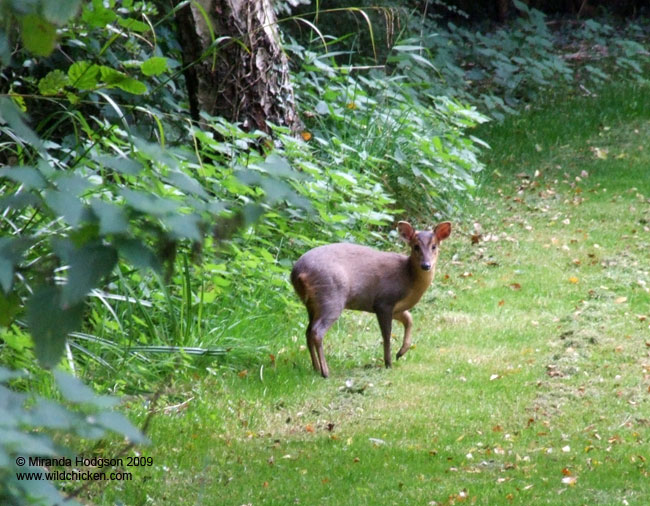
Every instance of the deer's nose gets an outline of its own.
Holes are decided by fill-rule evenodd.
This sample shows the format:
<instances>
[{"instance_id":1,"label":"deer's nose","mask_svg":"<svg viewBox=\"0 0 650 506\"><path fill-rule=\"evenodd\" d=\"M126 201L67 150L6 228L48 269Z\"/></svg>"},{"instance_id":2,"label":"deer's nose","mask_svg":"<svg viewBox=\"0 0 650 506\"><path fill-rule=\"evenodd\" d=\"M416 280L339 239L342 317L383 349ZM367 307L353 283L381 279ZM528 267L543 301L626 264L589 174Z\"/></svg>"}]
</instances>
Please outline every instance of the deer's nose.
<instances>
[{"instance_id":1,"label":"deer's nose","mask_svg":"<svg viewBox=\"0 0 650 506\"><path fill-rule=\"evenodd\" d=\"M427 271L429 271L431 268L431 264L428 262L424 262L420 264L422 265L421 266L422 270Z\"/></svg>"}]
</instances>

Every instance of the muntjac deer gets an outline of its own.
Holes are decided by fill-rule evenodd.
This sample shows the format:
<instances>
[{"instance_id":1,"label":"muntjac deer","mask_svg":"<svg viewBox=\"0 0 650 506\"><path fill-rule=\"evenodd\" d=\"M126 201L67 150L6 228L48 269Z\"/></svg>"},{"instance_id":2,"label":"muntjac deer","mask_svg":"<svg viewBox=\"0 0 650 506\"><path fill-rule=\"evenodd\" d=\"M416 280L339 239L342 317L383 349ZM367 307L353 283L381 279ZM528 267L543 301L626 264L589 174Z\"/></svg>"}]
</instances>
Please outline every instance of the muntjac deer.
<instances>
[{"instance_id":1,"label":"muntjac deer","mask_svg":"<svg viewBox=\"0 0 650 506\"><path fill-rule=\"evenodd\" d=\"M338 243L317 247L304 254L295 264L291 273L291 281L297 293L307 308L309 323L306 331L307 343L314 369L327 379L329 371L323 352L323 337L332 324L337 320L344 309L358 310L376 313L383 338L385 367L391 367L390 339L393 319L400 321L404 327L403 343L397 355L397 360L406 353L411 345L412 318L409 311L420 299L433 280L440 243L451 234L451 224L447 222L440 223L433 231L415 231L408 222L400 221L397 226L400 237L412 247L410 256L388 252L381 252L368 247L346 243Z\"/></svg>"}]
</instances>

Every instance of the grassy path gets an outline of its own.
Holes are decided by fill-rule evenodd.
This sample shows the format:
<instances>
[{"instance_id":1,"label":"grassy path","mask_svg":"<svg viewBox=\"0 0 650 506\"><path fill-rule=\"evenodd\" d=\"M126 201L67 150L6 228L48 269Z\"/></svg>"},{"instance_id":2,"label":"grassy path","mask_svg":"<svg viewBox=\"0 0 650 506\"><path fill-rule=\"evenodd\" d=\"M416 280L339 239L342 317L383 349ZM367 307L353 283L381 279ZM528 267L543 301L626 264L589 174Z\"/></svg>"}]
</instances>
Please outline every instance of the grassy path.
<instances>
[{"instance_id":1,"label":"grassy path","mask_svg":"<svg viewBox=\"0 0 650 506\"><path fill-rule=\"evenodd\" d=\"M154 418L150 434L157 445L142 452L155 458L156 467L138 470L133 484L105 492L106 504L116 492L129 504L244 504L367 505L388 504L478 504L647 505L650 494L650 184L650 89L614 88L599 98L570 100L536 113L524 114L484 133L493 147L489 164L492 174L472 212L472 219L458 226L442 250L435 286L414 311L416 346L391 371L382 369L379 331L372 317L351 312L326 337L326 352L333 376L326 381L312 373L299 326L264 366L237 374L219 372L173 385L179 402L192 398L183 411ZM477 229L482 235L478 244L471 244Z\"/></svg>"}]
</instances>

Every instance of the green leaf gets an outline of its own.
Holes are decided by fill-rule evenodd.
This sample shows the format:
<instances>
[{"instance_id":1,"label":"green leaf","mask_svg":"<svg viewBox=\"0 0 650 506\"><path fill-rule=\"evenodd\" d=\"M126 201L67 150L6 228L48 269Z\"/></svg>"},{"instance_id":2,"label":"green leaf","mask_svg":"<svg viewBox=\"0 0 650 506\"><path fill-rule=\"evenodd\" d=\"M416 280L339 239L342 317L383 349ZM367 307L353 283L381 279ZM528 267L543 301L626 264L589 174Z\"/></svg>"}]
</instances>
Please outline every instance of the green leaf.
<instances>
[{"instance_id":1,"label":"green leaf","mask_svg":"<svg viewBox=\"0 0 650 506\"><path fill-rule=\"evenodd\" d=\"M35 426L45 425L49 428L54 429L71 429L76 425L80 423L80 416L68 410L63 406L57 402L47 399L39 399L33 408L29 411L30 423Z\"/></svg>"},{"instance_id":2,"label":"green leaf","mask_svg":"<svg viewBox=\"0 0 650 506\"><path fill-rule=\"evenodd\" d=\"M43 0L43 6L42 11L45 18L52 23L59 26L63 25L76 15L79 9L82 0Z\"/></svg>"},{"instance_id":3,"label":"green leaf","mask_svg":"<svg viewBox=\"0 0 650 506\"><path fill-rule=\"evenodd\" d=\"M272 153L266 158L264 162L259 165L265 171L277 177L292 177L297 175L298 173L292 169L287 159L276 154Z\"/></svg>"},{"instance_id":4,"label":"green leaf","mask_svg":"<svg viewBox=\"0 0 650 506\"><path fill-rule=\"evenodd\" d=\"M110 203L95 199L91 203L92 210L99 220L100 224L100 234L104 235L113 234L120 234L128 232L128 221L123 209L123 208L115 204Z\"/></svg>"},{"instance_id":5,"label":"green leaf","mask_svg":"<svg viewBox=\"0 0 650 506\"><path fill-rule=\"evenodd\" d=\"M114 85L127 78L127 75L120 71L108 66L103 65L98 68L100 68L101 80L107 84Z\"/></svg>"},{"instance_id":6,"label":"green leaf","mask_svg":"<svg viewBox=\"0 0 650 506\"><path fill-rule=\"evenodd\" d=\"M21 30L21 35L24 47L32 53L38 56L47 56L51 54L54 49L56 40L56 30L55 26L39 15L35 14L28 14L20 18Z\"/></svg>"},{"instance_id":7,"label":"green leaf","mask_svg":"<svg viewBox=\"0 0 650 506\"><path fill-rule=\"evenodd\" d=\"M52 372L61 393L66 400L75 403L81 403L90 404L99 408L109 408L118 404L119 400L113 397L97 395L92 389L77 378L63 371L57 369Z\"/></svg>"},{"instance_id":8,"label":"green leaf","mask_svg":"<svg viewBox=\"0 0 650 506\"><path fill-rule=\"evenodd\" d=\"M81 222L84 210L82 202L76 197L68 193L55 190L48 190L43 193L44 199L49 208L58 216L62 216L65 222L74 227L78 226Z\"/></svg>"},{"instance_id":9,"label":"green leaf","mask_svg":"<svg viewBox=\"0 0 650 506\"><path fill-rule=\"evenodd\" d=\"M83 7L82 20L91 26L97 28L104 28L109 24L113 22L117 19L117 15L114 11L103 6L101 0L92 0L92 7L89 3Z\"/></svg>"},{"instance_id":10,"label":"green leaf","mask_svg":"<svg viewBox=\"0 0 650 506\"><path fill-rule=\"evenodd\" d=\"M67 284L63 288L62 294L64 303L71 306L80 303L86 295L92 288L96 287L100 280L111 272L117 261L117 256L115 250L110 247L102 245L87 245L80 248L70 251L68 261L69 267Z\"/></svg>"},{"instance_id":11,"label":"green leaf","mask_svg":"<svg viewBox=\"0 0 650 506\"><path fill-rule=\"evenodd\" d=\"M167 70L168 66L167 59L163 57L152 57L142 63L141 68L142 73L147 76L156 76L161 74Z\"/></svg>"},{"instance_id":12,"label":"green leaf","mask_svg":"<svg viewBox=\"0 0 650 506\"><path fill-rule=\"evenodd\" d=\"M111 67L105 66L100 67L102 81L111 87L117 87L129 93L136 94L141 94L146 93L147 89L145 84Z\"/></svg>"},{"instance_id":13,"label":"green leaf","mask_svg":"<svg viewBox=\"0 0 650 506\"><path fill-rule=\"evenodd\" d=\"M0 239L0 285L3 289L5 293L10 293L13 283L14 266L19 263L25 250L33 243L33 240L26 238L12 238L4 237Z\"/></svg>"},{"instance_id":14,"label":"green leaf","mask_svg":"<svg viewBox=\"0 0 650 506\"><path fill-rule=\"evenodd\" d=\"M39 171L32 167L22 166L17 167L0 168L0 177L5 177L23 185L28 189L41 189L45 187L46 183Z\"/></svg>"},{"instance_id":15,"label":"green leaf","mask_svg":"<svg viewBox=\"0 0 650 506\"><path fill-rule=\"evenodd\" d=\"M141 163L132 159L121 157L115 157L102 155L97 157L95 160L99 165L105 166L124 174L137 175L143 168Z\"/></svg>"},{"instance_id":16,"label":"green leaf","mask_svg":"<svg viewBox=\"0 0 650 506\"><path fill-rule=\"evenodd\" d=\"M150 30L150 26L146 23L132 18L118 18L118 24L124 28L132 31L142 33L146 32Z\"/></svg>"},{"instance_id":17,"label":"green leaf","mask_svg":"<svg viewBox=\"0 0 650 506\"><path fill-rule=\"evenodd\" d=\"M13 285L14 269L14 264L7 259L0 256L0 285L4 291L7 295L11 290Z\"/></svg>"},{"instance_id":18,"label":"green leaf","mask_svg":"<svg viewBox=\"0 0 650 506\"><path fill-rule=\"evenodd\" d=\"M4 66L9 66L11 62L11 48L8 35L4 30L0 29L0 63Z\"/></svg>"},{"instance_id":19,"label":"green leaf","mask_svg":"<svg viewBox=\"0 0 650 506\"><path fill-rule=\"evenodd\" d=\"M14 370L8 369L4 367L0 367L0 383L4 383L12 379L23 377L27 374L23 370Z\"/></svg>"},{"instance_id":20,"label":"green leaf","mask_svg":"<svg viewBox=\"0 0 650 506\"><path fill-rule=\"evenodd\" d=\"M40 139L36 134L25 122L22 114L18 108L11 99L4 96L0 96L0 124L6 122L20 140L38 149L42 148L42 143Z\"/></svg>"},{"instance_id":21,"label":"green leaf","mask_svg":"<svg viewBox=\"0 0 650 506\"><path fill-rule=\"evenodd\" d=\"M67 75L59 69L51 71L39 81L38 88L40 93L45 96L51 96L56 95L63 91L65 86L68 84L69 80Z\"/></svg>"},{"instance_id":22,"label":"green leaf","mask_svg":"<svg viewBox=\"0 0 650 506\"><path fill-rule=\"evenodd\" d=\"M91 185L88 179L77 174L73 173L64 173L58 175L55 182L58 189L63 192L77 197L83 194Z\"/></svg>"},{"instance_id":23,"label":"green leaf","mask_svg":"<svg viewBox=\"0 0 650 506\"><path fill-rule=\"evenodd\" d=\"M156 195L125 188L120 192L128 204L135 209L147 214L158 216L173 212L177 210L180 204L170 199L164 199Z\"/></svg>"},{"instance_id":24,"label":"green leaf","mask_svg":"<svg viewBox=\"0 0 650 506\"><path fill-rule=\"evenodd\" d=\"M189 193L197 195L207 200L210 198L208 194L200 184L194 179L182 172L178 171L170 171L167 178L172 185L186 193Z\"/></svg>"},{"instance_id":25,"label":"green leaf","mask_svg":"<svg viewBox=\"0 0 650 506\"><path fill-rule=\"evenodd\" d=\"M61 292L57 286L42 286L37 288L28 301L26 315L27 324L35 344L35 355L42 366L48 368L56 365L59 361L63 352L67 335L80 327L83 313L83 305L79 304L63 308Z\"/></svg>"},{"instance_id":26,"label":"green leaf","mask_svg":"<svg viewBox=\"0 0 650 506\"><path fill-rule=\"evenodd\" d=\"M8 326L12 323L14 318L22 308L22 301L16 292L6 295L0 290L0 326ZM6 262L0 258L0 272L2 269L2 264Z\"/></svg>"},{"instance_id":27,"label":"green leaf","mask_svg":"<svg viewBox=\"0 0 650 506\"><path fill-rule=\"evenodd\" d=\"M70 84L74 87L80 90L85 90L92 89L98 86L98 75L100 71L100 67L87 61L80 61L71 65L68 70L68 76Z\"/></svg>"},{"instance_id":28,"label":"green leaf","mask_svg":"<svg viewBox=\"0 0 650 506\"><path fill-rule=\"evenodd\" d=\"M58 452L50 438L42 434L35 434L22 432L14 429L4 429L0 431L0 447L5 446L13 447L23 455L54 456L58 455ZM30 495L37 497L36 491L30 487ZM34 467L26 466L24 469L37 470ZM34 480L33 483L40 483L42 482ZM46 480L41 483L50 484ZM54 501L49 504L56 504Z\"/></svg>"},{"instance_id":29,"label":"green leaf","mask_svg":"<svg viewBox=\"0 0 650 506\"><path fill-rule=\"evenodd\" d=\"M134 443L145 444L149 442L147 438L123 415L120 413L112 411L105 411L95 416L95 422L105 428L124 436Z\"/></svg>"},{"instance_id":30,"label":"green leaf","mask_svg":"<svg viewBox=\"0 0 650 506\"><path fill-rule=\"evenodd\" d=\"M150 249L139 240L135 239L127 239L117 243L118 250L121 256L123 257L136 268L150 268L157 272L161 272L161 265L156 256Z\"/></svg>"},{"instance_id":31,"label":"green leaf","mask_svg":"<svg viewBox=\"0 0 650 506\"><path fill-rule=\"evenodd\" d=\"M145 84L132 77L125 77L127 78L115 84L119 88L124 91L136 95L141 95L147 92L148 90Z\"/></svg>"},{"instance_id":32,"label":"green leaf","mask_svg":"<svg viewBox=\"0 0 650 506\"><path fill-rule=\"evenodd\" d=\"M190 214L174 214L162 218L162 220L166 226L170 229L174 237L179 238L186 238L196 241L200 241L202 237L199 228L200 221L197 215Z\"/></svg>"}]
</instances>

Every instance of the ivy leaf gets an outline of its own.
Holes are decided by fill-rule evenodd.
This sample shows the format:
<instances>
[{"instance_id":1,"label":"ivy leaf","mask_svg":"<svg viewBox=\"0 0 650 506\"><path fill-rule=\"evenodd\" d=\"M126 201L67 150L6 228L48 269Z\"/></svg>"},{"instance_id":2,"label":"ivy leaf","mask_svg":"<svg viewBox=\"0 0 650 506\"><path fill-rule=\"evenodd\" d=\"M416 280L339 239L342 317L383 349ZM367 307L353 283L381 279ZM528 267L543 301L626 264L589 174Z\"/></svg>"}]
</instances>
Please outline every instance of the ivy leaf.
<instances>
[{"instance_id":1,"label":"ivy leaf","mask_svg":"<svg viewBox=\"0 0 650 506\"><path fill-rule=\"evenodd\" d=\"M168 66L166 58L162 57L152 57L142 63L141 68L142 73L147 76L156 76L161 74L167 70Z\"/></svg>"},{"instance_id":2,"label":"ivy leaf","mask_svg":"<svg viewBox=\"0 0 650 506\"><path fill-rule=\"evenodd\" d=\"M63 352L66 338L69 333L80 327L83 313L83 304L77 304L64 309L61 304L62 298L61 291L56 286L40 286L33 294L28 301L26 314L27 324L35 344L35 354L40 364L47 368L55 366L59 361Z\"/></svg>"},{"instance_id":3,"label":"ivy leaf","mask_svg":"<svg viewBox=\"0 0 650 506\"><path fill-rule=\"evenodd\" d=\"M39 15L35 14L28 14L20 18L22 40L25 48L32 53L38 56L48 56L54 50L56 38L56 31L55 26Z\"/></svg>"}]
</instances>

